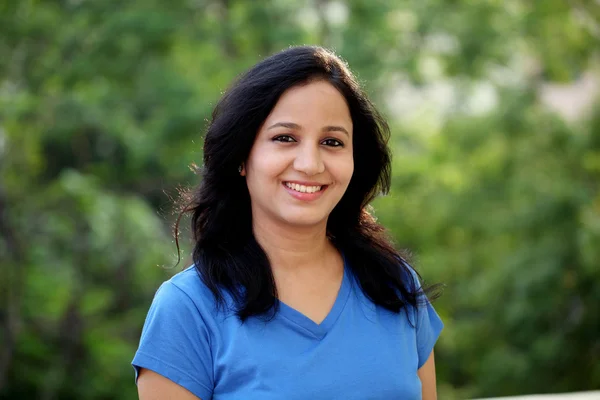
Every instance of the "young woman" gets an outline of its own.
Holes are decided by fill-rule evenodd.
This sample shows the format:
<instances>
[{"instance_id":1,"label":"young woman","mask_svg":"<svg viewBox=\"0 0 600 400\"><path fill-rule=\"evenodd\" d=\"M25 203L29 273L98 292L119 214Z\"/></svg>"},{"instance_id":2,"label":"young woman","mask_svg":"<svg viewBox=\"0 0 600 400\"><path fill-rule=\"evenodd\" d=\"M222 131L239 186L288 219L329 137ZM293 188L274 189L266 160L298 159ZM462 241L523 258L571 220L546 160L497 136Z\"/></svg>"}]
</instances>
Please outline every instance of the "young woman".
<instances>
[{"instance_id":1,"label":"young woman","mask_svg":"<svg viewBox=\"0 0 600 400\"><path fill-rule=\"evenodd\" d=\"M194 264L159 287L147 317L134 361L140 399L199 399L206 400L253 399L436 399L436 390L433 348L443 326L419 283L418 276L393 247L384 230L368 212L368 204L377 195L390 189L389 129L366 97L345 64L331 52L319 47L293 47L263 60L238 79L217 104L205 139L203 181L192 196L188 209L192 214L192 227L195 239Z\"/></svg>"}]
</instances>

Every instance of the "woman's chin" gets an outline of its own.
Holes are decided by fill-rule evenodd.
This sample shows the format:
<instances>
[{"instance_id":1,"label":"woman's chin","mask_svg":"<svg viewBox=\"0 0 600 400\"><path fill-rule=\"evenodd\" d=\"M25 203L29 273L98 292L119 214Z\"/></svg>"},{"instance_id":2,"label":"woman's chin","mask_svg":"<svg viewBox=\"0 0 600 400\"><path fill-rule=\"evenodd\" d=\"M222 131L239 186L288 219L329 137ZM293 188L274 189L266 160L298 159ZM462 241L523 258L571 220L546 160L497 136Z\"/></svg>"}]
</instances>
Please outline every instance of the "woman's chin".
<instances>
[{"instance_id":1,"label":"woman's chin","mask_svg":"<svg viewBox=\"0 0 600 400\"><path fill-rule=\"evenodd\" d=\"M283 218L283 222L291 227L305 228L316 227L320 227L327 224L327 215L318 214L314 213L298 213L294 215L287 215Z\"/></svg>"}]
</instances>

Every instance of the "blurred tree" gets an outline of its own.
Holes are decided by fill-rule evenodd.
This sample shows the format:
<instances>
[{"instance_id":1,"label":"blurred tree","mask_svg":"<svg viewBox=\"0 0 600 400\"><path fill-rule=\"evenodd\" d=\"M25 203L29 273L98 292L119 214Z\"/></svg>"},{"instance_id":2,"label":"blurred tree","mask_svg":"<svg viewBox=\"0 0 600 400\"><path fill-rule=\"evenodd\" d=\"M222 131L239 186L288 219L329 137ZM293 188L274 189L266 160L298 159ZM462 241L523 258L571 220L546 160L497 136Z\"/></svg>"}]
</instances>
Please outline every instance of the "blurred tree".
<instances>
[{"instance_id":1,"label":"blurred tree","mask_svg":"<svg viewBox=\"0 0 600 400\"><path fill-rule=\"evenodd\" d=\"M289 45L311 43L328 45L345 57L394 125L394 187L392 194L375 202L379 218L390 228L401 246L415 250L417 264L428 280L445 282L449 289L437 306L447 325L437 352L441 399L600 388L600 191L600 108L596 108L589 121L569 125L547 111L539 101L539 89L547 80L567 82L594 68L600 46L600 5L588 1L500 2L491 0L343 1L140 0L120 1L27 0L0 2L0 374L0 398L83 399L131 398L136 396L130 364L149 303L160 281L180 269L159 268L175 264L170 198L178 186L196 182L187 165L201 159L201 132L218 96L238 73L264 56ZM439 111L432 111L423 99L432 101Z\"/></svg>"},{"instance_id":2,"label":"blurred tree","mask_svg":"<svg viewBox=\"0 0 600 400\"><path fill-rule=\"evenodd\" d=\"M426 139L407 136L407 147L396 152L396 173L391 196L378 201L379 214L388 224L402 243L416 252L419 265L427 276L447 283L445 296L438 306L448 326L438 348L440 376L465 390L460 398L584 390L600 386L599 364L600 356L600 271L597 267L600 240L598 173L597 126L569 130L561 121L530 104L530 99L508 98L506 102L530 110L511 121L501 106L497 112L483 118L451 118L443 128L443 133ZM429 156L414 153L418 147Z\"/></svg>"}]
</instances>

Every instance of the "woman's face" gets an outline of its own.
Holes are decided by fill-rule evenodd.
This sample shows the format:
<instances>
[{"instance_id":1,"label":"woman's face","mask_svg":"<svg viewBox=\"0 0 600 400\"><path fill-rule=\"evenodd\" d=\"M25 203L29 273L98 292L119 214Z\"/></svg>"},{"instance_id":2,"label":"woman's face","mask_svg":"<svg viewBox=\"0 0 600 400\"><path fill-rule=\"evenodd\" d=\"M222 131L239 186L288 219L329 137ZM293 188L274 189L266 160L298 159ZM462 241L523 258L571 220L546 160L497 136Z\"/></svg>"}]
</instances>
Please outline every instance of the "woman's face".
<instances>
[{"instance_id":1,"label":"woman's face","mask_svg":"<svg viewBox=\"0 0 600 400\"><path fill-rule=\"evenodd\" d=\"M259 130L247 161L241 173L245 176L251 200L252 215L255 223L273 223L301 227L313 226L326 224L328 216L345 193L351 179L354 168L352 141L353 127L351 116L345 98L330 84L324 81L315 81L288 89L281 97Z\"/></svg>"}]
</instances>

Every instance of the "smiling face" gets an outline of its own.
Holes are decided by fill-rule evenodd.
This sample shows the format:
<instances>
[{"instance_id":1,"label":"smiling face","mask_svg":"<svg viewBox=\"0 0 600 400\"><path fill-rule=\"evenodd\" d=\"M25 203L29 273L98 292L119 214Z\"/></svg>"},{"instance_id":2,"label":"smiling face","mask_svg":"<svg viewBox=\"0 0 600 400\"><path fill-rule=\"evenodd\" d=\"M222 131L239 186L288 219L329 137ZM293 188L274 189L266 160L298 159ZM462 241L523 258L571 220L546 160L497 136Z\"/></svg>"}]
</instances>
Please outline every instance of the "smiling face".
<instances>
[{"instance_id":1,"label":"smiling face","mask_svg":"<svg viewBox=\"0 0 600 400\"><path fill-rule=\"evenodd\" d=\"M319 80L288 89L281 97L259 130L248 158L242 171L245 176L251 200L252 215L254 223L296 226L325 226L329 215L344 194L350 182L354 168L352 141L353 129L352 119L345 98L329 83Z\"/></svg>"}]
</instances>

